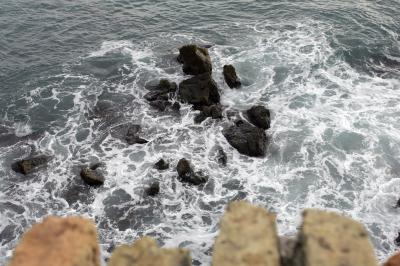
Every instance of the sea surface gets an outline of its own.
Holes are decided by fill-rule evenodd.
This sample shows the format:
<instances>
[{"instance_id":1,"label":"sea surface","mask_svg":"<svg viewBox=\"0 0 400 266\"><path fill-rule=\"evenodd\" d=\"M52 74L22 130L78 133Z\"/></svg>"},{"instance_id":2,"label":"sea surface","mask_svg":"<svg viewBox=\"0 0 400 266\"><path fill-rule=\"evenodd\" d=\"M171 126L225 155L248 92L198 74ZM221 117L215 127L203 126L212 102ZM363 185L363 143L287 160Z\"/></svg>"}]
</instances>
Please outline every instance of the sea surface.
<instances>
[{"instance_id":1,"label":"sea surface","mask_svg":"<svg viewBox=\"0 0 400 266\"><path fill-rule=\"evenodd\" d=\"M56 1L1 0L0 5L0 264L6 263L23 232L47 215L82 215L94 219L98 226L103 258L107 258L114 246L135 241L143 235L152 235L162 246L191 248L194 265L210 265L213 240L218 234L218 224L226 204L232 200L245 199L277 213L279 234L294 237L300 224L302 210L309 207L326 209L344 214L366 224L381 262L396 250L394 240L400 229L400 210L394 207L400 196L400 1L331 0L323 1L219 1L97 0ZM230 122L223 120L207 120L198 126L192 121L197 112L184 103L179 114L154 110L143 98L146 83L163 78L178 82L187 78L176 60L179 47L187 43L207 44L213 63L213 76L219 87L224 110L245 110L256 104L263 104L272 111L272 124L267 133L271 139L266 158L251 158L240 154L229 145L220 131ZM184 157L211 178L202 188L179 183L175 168L177 161ZM111 128L128 122L142 124L142 137L151 141L147 144L130 146L110 135ZM36 153L47 154L53 158L47 166L28 176L17 174L9 167L13 162ZM103 186L96 188L85 186L79 176L80 166L102 161L106 180ZM234 64L242 81L243 87L233 91L223 82L222 69L223 64ZM144 191L154 180L160 181L161 193L153 198L145 196ZM218 147L224 147L228 160L227 167L221 167L216 160ZM161 157L170 162L170 168L160 173L152 165Z\"/></svg>"}]
</instances>

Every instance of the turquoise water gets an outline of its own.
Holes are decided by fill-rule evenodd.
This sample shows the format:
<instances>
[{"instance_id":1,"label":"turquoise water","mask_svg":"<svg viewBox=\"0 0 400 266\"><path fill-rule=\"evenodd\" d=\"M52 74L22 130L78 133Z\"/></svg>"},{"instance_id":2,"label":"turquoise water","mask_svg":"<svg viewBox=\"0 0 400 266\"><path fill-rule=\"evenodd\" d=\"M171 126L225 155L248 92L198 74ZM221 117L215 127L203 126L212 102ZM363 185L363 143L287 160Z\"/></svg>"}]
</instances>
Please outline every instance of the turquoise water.
<instances>
[{"instance_id":1,"label":"turquoise water","mask_svg":"<svg viewBox=\"0 0 400 266\"><path fill-rule=\"evenodd\" d=\"M0 2L0 200L0 263L7 261L22 232L46 215L83 215L93 218L98 224L104 259L115 245L136 240L144 234L154 236L162 245L187 247L191 249L195 264L209 264L212 245L225 204L233 199L246 199L277 213L280 234L291 236L296 233L302 208L313 207L338 211L364 223L370 232L378 256L382 260L396 250L393 240L400 229L400 211L394 207L400 195L400 1L201 1L35 1L7 0ZM227 142L221 132L227 121L206 120L202 125L194 125L193 118L197 113L184 104L179 115L154 111L143 98L145 84L153 79L166 78L180 83L185 77L176 61L177 48L186 43L211 44L210 52L213 62L213 75L220 88L221 100L228 110L244 110L255 104L264 104L272 110L273 121L268 134L272 140L266 158L248 158L237 153ZM210 181L202 188L186 186L178 182L174 166L181 157L189 158L195 166L210 176ZM53 158L48 167L27 177L16 175L9 166L14 160L28 156L33 151L50 154ZM129 121L142 124L144 137L151 142L143 146L129 146L109 135L110 128ZM79 166L103 160L107 179L103 187L95 189L84 187L79 178ZM244 86L239 90L229 90L222 78L222 66L229 63L235 66ZM154 180L160 180L161 194L154 198L144 197L143 190ZM172 167L161 174L151 167L160 156L168 159ZM217 146L223 147L228 156L228 165L222 169L216 162Z\"/></svg>"}]
</instances>

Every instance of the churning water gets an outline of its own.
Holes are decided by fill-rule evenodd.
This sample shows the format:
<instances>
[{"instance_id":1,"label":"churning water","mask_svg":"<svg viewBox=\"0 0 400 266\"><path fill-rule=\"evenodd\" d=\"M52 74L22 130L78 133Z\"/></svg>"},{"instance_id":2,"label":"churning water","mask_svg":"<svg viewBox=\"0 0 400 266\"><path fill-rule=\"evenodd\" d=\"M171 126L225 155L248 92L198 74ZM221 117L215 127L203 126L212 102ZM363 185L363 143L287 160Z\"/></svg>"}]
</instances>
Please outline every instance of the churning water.
<instances>
[{"instance_id":1,"label":"churning water","mask_svg":"<svg viewBox=\"0 0 400 266\"><path fill-rule=\"evenodd\" d=\"M191 248L195 264L209 264L213 240L218 232L218 223L227 202L243 198L278 213L278 227L281 235L295 235L302 209L309 207L323 208L340 212L364 223L371 234L378 256L382 260L395 250L394 239L400 229L399 209L394 208L400 193L400 3L396 0L374 1L250 1L158 1L104 0L54 1L2 0L0 7L0 265L8 260L22 233L34 223L48 215L82 215L93 218L97 222L104 258L117 244L131 242L143 235L153 235L162 245ZM272 126L266 133L272 138L266 158L251 158L241 155L228 144L221 132L228 120L207 120L200 125L192 123L196 112L184 104L179 114L155 111L143 98L146 83L163 77L178 83L186 78L176 60L177 48L188 43L212 44L210 51L214 72L226 110L245 110L255 104L263 104L272 110ZM175 164L184 156L211 178L204 187L191 186L178 182ZM29 156L32 152L49 154L53 157L48 166L28 176L21 176L10 169L12 161ZM144 137L151 141L147 144L130 146L110 135L110 129L127 122L141 123ZM91 188L84 185L79 176L80 165L103 161L106 181L103 187ZM234 64L244 86L237 90L230 90L222 79L222 66L228 63ZM144 189L155 180L160 181L161 193L155 198L144 197ZM170 162L171 169L161 172L151 167L161 156ZM227 167L220 167L216 160L218 146L223 147L228 157Z\"/></svg>"}]
</instances>

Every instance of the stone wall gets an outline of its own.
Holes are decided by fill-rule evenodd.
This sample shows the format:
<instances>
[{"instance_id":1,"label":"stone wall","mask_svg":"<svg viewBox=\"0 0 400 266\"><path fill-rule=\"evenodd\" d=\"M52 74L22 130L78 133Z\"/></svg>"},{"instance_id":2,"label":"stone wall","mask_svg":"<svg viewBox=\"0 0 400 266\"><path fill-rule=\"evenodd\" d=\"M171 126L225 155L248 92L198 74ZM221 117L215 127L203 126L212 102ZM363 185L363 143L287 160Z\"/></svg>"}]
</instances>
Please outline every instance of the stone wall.
<instances>
[{"instance_id":1,"label":"stone wall","mask_svg":"<svg viewBox=\"0 0 400 266\"><path fill-rule=\"evenodd\" d=\"M275 215L260 207L242 201L230 203L221 221L220 232L214 246L212 262L212 266L225 266L229 265L240 266L252 265L281 266L373 266L378 265L367 231L362 224L338 214L319 210L306 210L303 214L303 221L297 239L279 238L276 230ZM44 266L60 265L65 266L100 266L99 249L96 230L93 223L85 219L77 217L60 218L56 217L49 217L39 224L33 226L22 238L20 243L15 250L9 266L39 265ZM116 248L108 262L108 266L128 266L139 265L148 266L152 265L163 266L187 266L191 265L190 251L185 249L161 249L153 238L145 237L130 245L123 245ZM384 266L400 266L400 255L394 255Z\"/></svg>"}]
</instances>

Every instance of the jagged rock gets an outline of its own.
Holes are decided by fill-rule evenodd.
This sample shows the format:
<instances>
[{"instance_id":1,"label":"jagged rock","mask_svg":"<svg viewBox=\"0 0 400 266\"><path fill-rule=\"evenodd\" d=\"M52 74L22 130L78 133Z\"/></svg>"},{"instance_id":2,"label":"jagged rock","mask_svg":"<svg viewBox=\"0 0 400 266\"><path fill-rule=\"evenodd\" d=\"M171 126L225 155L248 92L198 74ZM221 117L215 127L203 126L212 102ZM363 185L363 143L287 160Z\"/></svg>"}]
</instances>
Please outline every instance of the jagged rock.
<instances>
[{"instance_id":1,"label":"jagged rock","mask_svg":"<svg viewBox=\"0 0 400 266\"><path fill-rule=\"evenodd\" d=\"M246 112L251 123L260 128L267 129L271 128L270 127L270 111L263 106L259 105L251 107L247 112Z\"/></svg>"},{"instance_id":2,"label":"jagged rock","mask_svg":"<svg viewBox=\"0 0 400 266\"><path fill-rule=\"evenodd\" d=\"M309 209L303 212L303 221L299 235L293 259L294 266L336 266L341 265L364 266L377 266L378 264L374 254L374 250L369 238L368 233L362 224L348 218L335 213L318 210Z\"/></svg>"},{"instance_id":3,"label":"jagged rock","mask_svg":"<svg viewBox=\"0 0 400 266\"><path fill-rule=\"evenodd\" d=\"M143 265L150 266L154 265L161 266L190 266L192 261L190 256L190 252L185 249L169 249L159 248L155 240L149 237L145 237L135 242L132 246L124 245L118 247L114 250L110 259L107 266L126 266Z\"/></svg>"},{"instance_id":4,"label":"jagged rock","mask_svg":"<svg viewBox=\"0 0 400 266\"><path fill-rule=\"evenodd\" d=\"M269 213L263 208L254 206L244 201L239 201L229 204L223 217L220 224L220 233L216 240L213 252L212 265L219 266L237 265L246 266L260 266L264 265L273 266L280 266L280 258L278 246L279 245L275 222L275 215Z\"/></svg>"},{"instance_id":5,"label":"jagged rock","mask_svg":"<svg viewBox=\"0 0 400 266\"><path fill-rule=\"evenodd\" d=\"M47 163L50 159L50 157L43 155L24 159L13 163L12 165L12 169L16 172L26 175L30 173L38 167Z\"/></svg>"},{"instance_id":6,"label":"jagged rock","mask_svg":"<svg viewBox=\"0 0 400 266\"><path fill-rule=\"evenodd\" d=\"M8 266L70 266L74 265L89 266L100 266L100 255L97 232L94 223L86 219L78 217L69 217L63 218L50 216L44 219L42 223L36 224L28 231L24 234L19 244L16 248Z\"/></svg>"},{"instance_id":7,"label":"jagged rock","mask_svg":"<svg viewBox=\"0 0 400 266\"><path fill-rule=\"evenodd\" d=\"M206 48L195 46L197 45L185 45L179 49L179 55L177 59L179 62L183 64L183 73L191 75L196 75L200 74L207 73L211 74L212 70L212 66L211 59L208 52Z\"/></svg>"},{"instance_id":8,"label":"jagged rock","mask_svg":"<svg viewBox=\"0 0 400 266\"><path fill-rule=\"evenodd\" d=\"M199 185L205 183L209 179L200 172L195 173L192 168L189 161L184 158L183 158L181 159L180 159L177 165L177 170L179 177L180 182L189 183L195 185Z\"/></svg>"},{"instance_id":9,"label":"jagged rock","mask_svg":"<svg viewBox=\"0 0 400 266\"><path fill-rule=\"evenodd\" d=\"M158 170L165 170L169 168L169 163L167 163L164 159L160 159L159 161L155 163L154 168L156 168Z\"/></svg>"},{"instance_id":10,"label":"jagged rock","mask_svg":"<svg viewBox=\"0 0 400 266\"><path fill-rule=\"evenodd\" d=\"M227 162L227 156L224 150L220 147L219 147L217 151L217 160L220 165L225 166L226 166Z\"/></svg>"},{"instance_id":11,"label":"jagged rock","mask_svg":"<svg viewBox=\"0 0 400 266\"><path fill-rule=\"evenodd\" d=\"M103 175L97 171L92 169L88 167L85 167L81 169L80 175L84 182L89 185L96 186L102 185L104 183L105 179Z\"/></svg>"},{"instance_id":12,"label":"jagged rock","mask_svg":"<svg viewBox=\"0 0 400 266\"><path fill-rule=\"evenodd\" d=\"M201 112L195 116L194 121L195 124L199 124L203 122L203 121L207 119L207 116L202 112Z\"/></svg>"},{"instance_id":13,"label":"jagged rock","mask_svg":"<svg viewBox=\"0 0 400 266\"><path fill-rule=\"evenodd\" d=\"M175 92L177 88L177 84L175 82L171 82L165 79L162 79L156 83L150 82L147 84L146 84L145 88L150 91L166 93L171 93Z\"/></svg>"},{"instance_id":14,"label":"jagged rock","mask_svg":"<svg viewBox=\"0 0 400 266\"><path fill-rule=\"evenodd\" d=\"M154 108L160 111L165 111L165 109L169 106L171 106L171 103L169 101L163 100L156 100L149 103L153 108Z\"/></svg>"},{"instance_id":15,"label":"jagged rock","mask_svg":"<svg viewBox=\"0 0 400 266\"><path fill-rule=\"evenodd\" d=\"M236 149L241 153L246 155L251 156L257 157L264 156L266 152L267 142L268 140L264 130L256 127L242 120L239 120L233 125L224 130L223 134L229 143Z\"/></svg>"},{"instance_id":16,"label":"jagged rock","mask_svg":"<svg viewBox=\"0 0 400 266\"><path fill-rule=\"evenodd\" d=\"M160 188L159 182L155 182L151 184L150 187L146 189L146 195L151 196L157 196L155 195L159 194Z\"/></svg>"},{"instance_id":17,"label":"jagged rock","mask_svg":"<svg viewBox=\"0 0 400 266\"><path fill-rule=\"evenodd\" d=\"M400 247L400 233L399 231L397 238L395 240L395 244Z\"/></svg>"},{"instance_id":18,"label":"jagged rock","mask_svg":"<svg viewBox=\"0 0 400 266\"><path fill-rule=\"evenodd\" d=\"M222 114L222 107L218 104L213 104L215 105L207 106L203 106L202 108L202 112L208 117L212 117L212 119L221 119L223 117Z\"/></svg>"},{"instance_id":19,"label":"jagged rock","mask_svg":"<svg viewBox=\"0 0 400 266\"><path fill-rule=\"evenodd\" d=\"M138 144L144 144L148 142L148 141L138 136L139 131L141 130L141 126L136 124L133 124L129 126L129 127L126 134L125 139L129 145Z\"/></svg>"},{"instance_id":20,"label":"jagged rock","mask_svg":"<svg viewBox=\"0 0 400 266\"><path fill-rule=\"evenodd\" d=\"M220 95L219 94L217 85L210 75L211 74L205 73L204 74L198 75L183 81L179 84L178 97L181 101L186 102L192 104L196 106L206 106L219 103L220 99Z\"/></svg>"},{"instance_id":21,"label":"jagged rock","mask_svg":"<svg viewBox=\"0 0 400 266\"><path fill-rule=\"evenodd\" d=\"M148 101L149 101L151 106L159 110L160 111L165 111L166 108L172 105L169 101L170 97L170 94L175 92L177 90L177 86L175 82L170 82L167 80L163 79L159 81L159 83L155 85L151 84L146 85L146 89L150 90L151 91L144 95L144 98ZM173 108L173 110L177 108L176 104Z\"/></svg>"},{"instance_id":22,"label":"jagged rock","mask_svg":"<svg viewBox=\"0 0 400 266\"><path fill-rule=\"evenodd\" d=\"M382 266L400 266L400 252L396 254L389 258L389 260Z\"/></svg>"},{"instance_id":23,"label":"jagged rock","mask_svg":"<svg viewBox=\"0 0 400 266\"><path fill-rule=\"evenodd\" d=\"M223 72L224 78L227 84L230 88L237 88L241 86L241 82L236 73L236 72L235 68L231 65L224 65L223 70Z\"/></svg>"}]
</instances>

